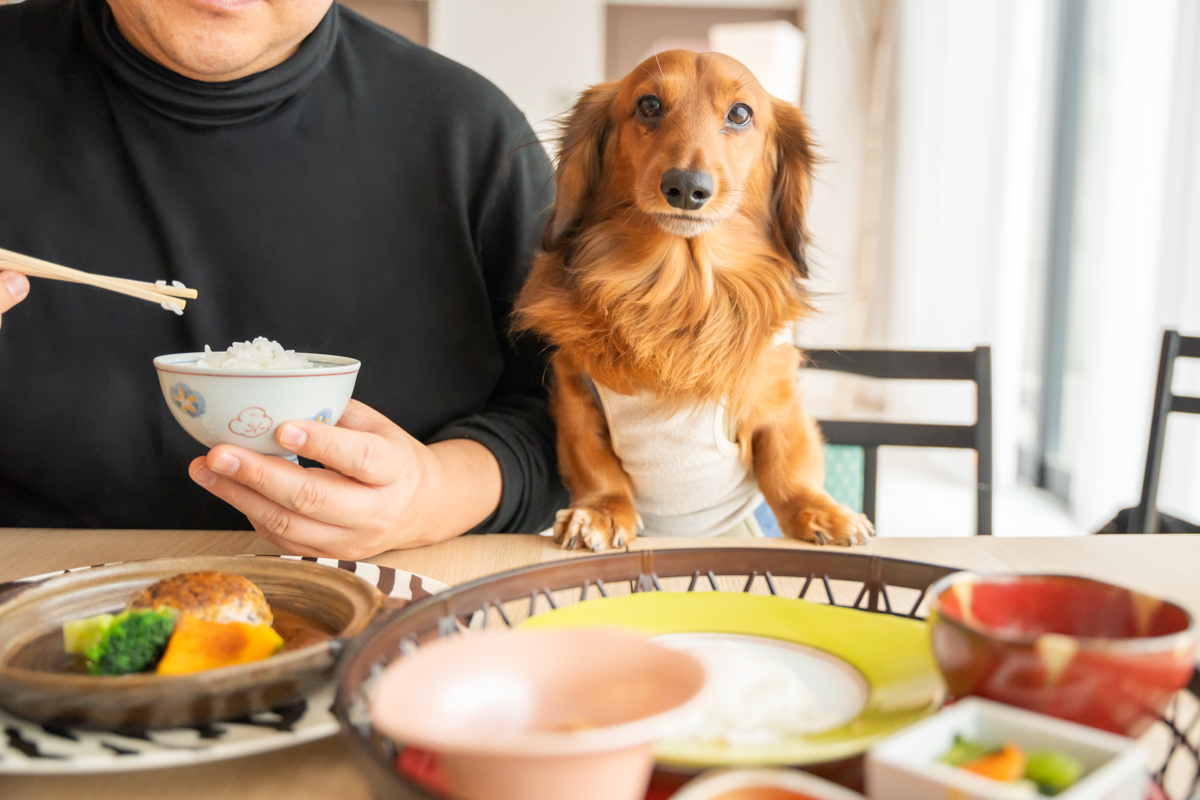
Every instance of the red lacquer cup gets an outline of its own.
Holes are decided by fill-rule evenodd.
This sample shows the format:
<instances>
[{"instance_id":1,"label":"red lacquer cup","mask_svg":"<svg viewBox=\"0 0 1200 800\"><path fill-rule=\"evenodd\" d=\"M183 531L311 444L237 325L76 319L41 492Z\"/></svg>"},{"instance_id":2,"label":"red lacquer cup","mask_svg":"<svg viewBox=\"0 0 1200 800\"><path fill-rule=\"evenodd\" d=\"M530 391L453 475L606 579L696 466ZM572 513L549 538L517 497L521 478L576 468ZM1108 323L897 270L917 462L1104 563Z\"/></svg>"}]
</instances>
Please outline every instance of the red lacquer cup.
<instances>
[{"instance_id":1,"label":"red lacquer cup","mask_svg":"<svg viewBox=\"0 0 1200 800\"><path fill-rule=\"evenodd\" d=\"M953 698L975 695L1122 734L1136 737L1159 717L1174 694L1188 683L1196 665L1197 628L1188 612L1173 603L1102 582L1077 577L1044 575L1011 575L987 576L964 572L945 577L931 588L930 625L934 654Z\"/></svg>"}]
</instances>

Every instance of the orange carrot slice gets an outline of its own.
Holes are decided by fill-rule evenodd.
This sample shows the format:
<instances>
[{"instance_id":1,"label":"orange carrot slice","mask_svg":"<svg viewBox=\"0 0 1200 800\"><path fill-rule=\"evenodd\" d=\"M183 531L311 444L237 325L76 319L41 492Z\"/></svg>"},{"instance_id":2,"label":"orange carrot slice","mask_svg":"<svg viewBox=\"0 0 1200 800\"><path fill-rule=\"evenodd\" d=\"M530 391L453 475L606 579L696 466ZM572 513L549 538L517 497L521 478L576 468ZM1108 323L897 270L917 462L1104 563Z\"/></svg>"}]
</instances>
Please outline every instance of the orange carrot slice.
<instances>
[{"instance_id":1,"label":"orange carrot slice","mask_svg":"<svg viewBox=\"0 0 1200 800\"><path fill-rule=\"evenodd\" d=\"M1025 755L1021 748L1015 744L1008 743L1000 751L963 764L960 768L991 779L1004 782L1012 782L1024 778L1026 760Z\"/></svg>"}]
</instances>

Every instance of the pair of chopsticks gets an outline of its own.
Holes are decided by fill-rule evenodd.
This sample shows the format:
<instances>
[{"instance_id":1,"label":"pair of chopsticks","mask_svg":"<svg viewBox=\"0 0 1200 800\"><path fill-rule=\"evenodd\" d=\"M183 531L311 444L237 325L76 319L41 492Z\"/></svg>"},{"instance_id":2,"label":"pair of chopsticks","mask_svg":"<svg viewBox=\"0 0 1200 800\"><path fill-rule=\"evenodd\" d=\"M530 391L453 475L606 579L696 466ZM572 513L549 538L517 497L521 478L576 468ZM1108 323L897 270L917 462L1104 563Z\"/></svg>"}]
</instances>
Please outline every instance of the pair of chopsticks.
<instances>
[{"instance_id":1,"label":"pair of chopsticks","mask_svg":"<svg viewBox=\"0 0 1200 800\"><path fill-rule=\"evenodd\" d=\"M163 308L182 314L187 302L182 298L196 299L199 293L194 289L190 289L177 281L170 285L163 281L153 283L91 274L0 248L0 271L12 270L29 276L85 284L160 304Z\"/></svg>"}]
</instances>

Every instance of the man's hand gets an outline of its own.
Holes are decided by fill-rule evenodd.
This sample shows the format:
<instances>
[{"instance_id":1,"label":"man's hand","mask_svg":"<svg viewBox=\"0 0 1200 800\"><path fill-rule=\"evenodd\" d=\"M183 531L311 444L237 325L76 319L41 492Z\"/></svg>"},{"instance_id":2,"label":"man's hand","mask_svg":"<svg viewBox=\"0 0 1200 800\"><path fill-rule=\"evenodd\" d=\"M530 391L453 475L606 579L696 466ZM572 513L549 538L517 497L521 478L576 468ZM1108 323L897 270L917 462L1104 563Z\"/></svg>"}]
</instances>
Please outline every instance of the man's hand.
<instances>
[{"instance_id":1,"label":"man's hand","mask_svg":"<svg viewBox=\"0 0 1200 800\"><path fill-rule=\"evenodd\" d=\"M298 455L319 462L327 467L307 469L280 458L261 455L233 445L219 445L190 465L189 472L194 481L246 514L259 536L283 548L302 555L357 559L373 556L386 550L419 546L445 540L473 528L494 511L501 497L501 477L498 464L488 448L471 440L451 440L426 447L381 414L353 400L335 428L316 421L298 421L282 424L275 435L279 444Z\"/></svg>"},{"instance_id":2,"label":"man's hand","mask_svg":"<svg viewBox=\"0 0 1200 800\"><path fill-rule=\"evenodd\" d=\"M23 274L11 271L0 272L0 315L6 312L26 297L30 289L28 280ZM0 316L0 322L2 322L2 316Z\"/></svg>"}]
</instances>

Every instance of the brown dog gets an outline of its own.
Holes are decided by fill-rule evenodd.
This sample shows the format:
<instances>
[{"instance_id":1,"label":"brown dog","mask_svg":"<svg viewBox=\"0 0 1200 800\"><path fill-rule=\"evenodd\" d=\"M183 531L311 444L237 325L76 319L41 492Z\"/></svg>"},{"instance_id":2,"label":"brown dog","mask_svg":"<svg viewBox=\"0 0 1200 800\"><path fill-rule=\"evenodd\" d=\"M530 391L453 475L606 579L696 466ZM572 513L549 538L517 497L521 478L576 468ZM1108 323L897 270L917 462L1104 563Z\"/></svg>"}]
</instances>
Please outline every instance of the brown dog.
<instances>
[{"instance_id":1,"label":"brown dog","mask_svg":"<svg viewBox=\"0 0 1200 800\"><path fill-rule=\"evenodd\" d=\"M537 331L554 345L551 409L557 424L560 468L573 505L557 515L555 539L568 548L580 543L596 551L629 543L645 518L648 533L662 535L720 535L720 527L744 520L764 497L785 536L817 542L862 543L873 532L868 519L837 503L823 491L822 441L817 425L804 413L796 381L800 353L779 336L810 309L801 279L807 278L805 212L814 157L806 125L799 110L768 95L744 66L724 55L676 50L650 58L622 81L594 86L582 95L565 123L556 178L557 198L535 266L518 302L516 329ZM726 442L712 441L713 420L732 434Z\"/></svg>"}]
</instances>

